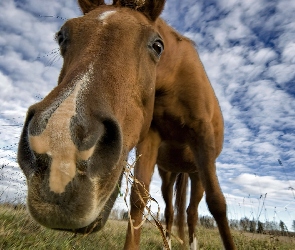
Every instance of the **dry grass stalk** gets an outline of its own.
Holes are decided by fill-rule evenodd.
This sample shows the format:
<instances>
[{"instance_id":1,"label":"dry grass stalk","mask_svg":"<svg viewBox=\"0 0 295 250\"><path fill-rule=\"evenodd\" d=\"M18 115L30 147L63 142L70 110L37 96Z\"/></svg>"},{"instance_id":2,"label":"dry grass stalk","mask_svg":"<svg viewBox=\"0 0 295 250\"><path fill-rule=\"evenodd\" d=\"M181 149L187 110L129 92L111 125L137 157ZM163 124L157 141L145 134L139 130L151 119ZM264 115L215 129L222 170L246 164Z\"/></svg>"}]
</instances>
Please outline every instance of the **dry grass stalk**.
<instances>
[{"instance_id":1,"label":"dry grass stalk","mask_svg":"<svg viewBox=\"0 0 295 250\"><path fill-rule=\"evenodd\" d=\"M144 183L141 182L136 179L133 174L132 171L134 168L136 163L140 156L138 156L132 164L126 163L125 171L124 174L126 181L126 186L124 198L125 203L127 207L129 220L130 222L132 235L134 235L134 229L138 229L143 225L145 221L149 221L153 226L157 228L160 232L164 246L166 250L170 250L167 240L165 236L166 231L163 226L159 220L160 211L160 207L157 201L152 197L151 196L149 192L145 187ZM127 196L128 196L130 189L129 185L130 186L134 185L135 184L141 186L144 191L144 194L141 194L138 188L136 191L140 200L144 205L145 203L145 209L147 213L143 212L143 218L142 222L138 225L134 226L131 218L130 211L127 200ZM156 217L154 214L151 210L151 205L147 205L152 202L156 203L158 207L158 211ZM179 238L173 234L171 233L172 236L181 244L183 244L183 241ZM148 216L151 216L155 223L154 223L148 219ZM144 201L146 198L146 202Z\"/></svg>"}]
</instances>

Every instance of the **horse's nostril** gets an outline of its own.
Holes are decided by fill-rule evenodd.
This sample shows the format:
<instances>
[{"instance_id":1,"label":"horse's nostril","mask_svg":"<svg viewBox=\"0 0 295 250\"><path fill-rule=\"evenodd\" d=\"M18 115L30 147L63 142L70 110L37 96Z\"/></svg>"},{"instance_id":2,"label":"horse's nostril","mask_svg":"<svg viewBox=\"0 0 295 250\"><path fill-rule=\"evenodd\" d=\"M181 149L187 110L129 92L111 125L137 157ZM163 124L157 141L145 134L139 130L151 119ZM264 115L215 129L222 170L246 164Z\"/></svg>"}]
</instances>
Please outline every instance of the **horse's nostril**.
<instances>
[{"instance_id":1,"label":"horse's nostril","mask_svg":"<svg viewBox=\"0 0 295 250\"><path fill-rule=\"evenodd\" d=\"M44 173L45 170L49 167L51 163L51 159L49 155L47 154L40 154L34 153L34 154L36 158L36 164L38 167L37 172L40 173Z\"/></svg>"},{"instance_id":2,"label":"horse's nostril","mask_svg":"<svg viewBox=\"0 0 295 250\"><path fill-rule=\"evenodd\" d=\"M106 145L111 145L117 142L120 138L121 136L119 128L117 123L110 119L111 120L108 120L104 121L104 126L106 130L102 139L102 143Z\"/></svg>"},{"instance_id":3,"label":"horse's nostril","mask_svg":"<svg viewBox=\"0 0 295 250\"><path fill-rule=\"evenodd\" d=\"M77 162L77 173L80 175L85 175L87 174L87 170L88 164L87 166L87 161L83 160L81 160Z\"/></svg>"},{"instance_id":4,"label":"horse's nostril","mask_svg":"<svg viewBox=\"0 0 295 250\"><path fill-rule=\"evenodd\" d=\"M35 110L31 108L30 108L27 114L27 116L19 143L17 159L20 164L19 164L27 178L33 173L35 172L36 168L36 158L29 144L29 126L35 114Z\"/></svg>"},{"instance_id":5,"label":"horse's nostril","mask_svg":"<svg viewBox=\"0 0 295 250\"><path fill-rule=\"evenodd\" d=\"M84 151L89 149L96 145L97 141L102 137L105 132L105 129L104 124L98 121L96 122L90 122L86 120L88 119L78 119L78 117L74 115L71 119L70 128L71 134L71 138L73 142L79 151Z\"/></svg>"},{"instance_id":6,"label":"horse's nostril","mask_svg":"<svg viewBox=\"0 0 295 250\"><path fill-rule=\"evenodd\" d=\"M27 115L24 126L28 131L29 133L29 128L31 123L35 116L36 112L36 110L34 108L30 107L27 113Z\"/></svg>"}]
</instances>

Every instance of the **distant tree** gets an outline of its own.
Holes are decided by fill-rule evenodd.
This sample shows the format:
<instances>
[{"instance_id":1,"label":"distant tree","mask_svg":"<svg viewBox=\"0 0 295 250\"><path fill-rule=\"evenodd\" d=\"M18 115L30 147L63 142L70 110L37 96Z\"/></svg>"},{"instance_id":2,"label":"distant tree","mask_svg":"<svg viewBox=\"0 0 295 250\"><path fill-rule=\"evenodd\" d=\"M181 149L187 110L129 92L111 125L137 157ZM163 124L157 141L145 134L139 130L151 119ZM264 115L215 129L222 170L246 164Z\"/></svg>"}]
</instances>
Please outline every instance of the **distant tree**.
<instances>
[{"instance_id":1,"label":"distant tree","mask_svg":"<svg viewBox=\"0 0 295 250\"><path fill-rule=\"evenodd\" d=\"M261 233L259 234L263 233L264 229L263 223L259 221L258 220L257 233Z\"/></svg>"},{"instance_id":2,"label":"distant tree","mask_svg":"<svg viewBox=\"0 0 295 250\"><path fill-rule=\"evenodd\" d=\"M295 233L295 220L293 220L292 225L292 229Z\"/></svg>"},{"instance_id":3,"label":"distant tree","mask_svg":"<svg viewBox=\"0 0 295 250\"><path fill-rule=\"evenodd\" d=\"M253 219L252 221L251 219L249 227L249 231L253 233L256 232L256 223Z\"/></svg>"},{"instance_id":4,"label":"distant tree","mask_svg":"<svg viewBox=\"0 0 295 250\"><path fill-rule=\"evenodd\" d=\"M117 208L113 208L111 211L110 215L109 216L110 219L117 220L122 220L122 219L124 220L125 219L124 215L126 212L127 216L126 219L128 219L128 212L125 211L127 210Z\"/></svg>"},{"instance_id":5,"label":"distant tree","mask_svg":"<svg viewBox=\"0 0 295 250\"><path fill-rule=\"evenodd\" d=\"M242 218L240 220L240 225L243 231L248 231L250 228L250 220L246 217Z\"/></svg>"},{"instance_id":6,"label":"distant tree","mask_svg":"<svg viewBox=\"0 0 295 250\"><path fill-rule=\"evenodd\" d=\"M165 217L163 212L162 214L161 212L160 217L159 219L162 224L164 224L166 222Z\"/></svg>"},{"instance_id":7,"label":"distant tree","mask_svg":"<svg viewBox=\"0 0 295 250\"><path fill-rule=\"evenodd\" d=\"M287 227L283 221L281 219L279 224L281 231L282 235L285 235L288 231Z\"/></svg>"},{"instance_id":8,"label":"distant tree","mask_svg":"<svg viewBox=\"0 0 295 250\"><path fill-rule=\"evenodd\" d=\"M277 222L273 221L266 221L264 225L264 230L269 231L275 231L280 230L279 224Z\"/></svg>"},{"instance_id":9,"label":"distant tree","mask_svg":"<svg viewBox=\"0 0 295 250\"><path fill-rule=\"evenodd\" d=\"M214 228L215 226L215 221L213 217L209 216L201 216L200 219L200 224L205 227L208 228Z\"/></svg>"},{"instance_id":10,"label":"distant tree","mask_svg":"<svg viewBox=\"0 0 295 250\"><path fill-rule=\"evenodd\" d=\"M109 218L112 219L117 220L121 219L119 217L119 215L120 212L118 208L113 208L111 211Z\"/></svg>"},{"instance_id":11,"label":"distant tree","mask_svg":"<svg viewBox=\"0 0 295 250\"><path fill-rule=\"evenodd\" d=\"M239 220L231 219L229 220L229 224L231 228L231 229L235 230L239 230Z\"/></svg>"},{"instance_id":12,"label":"distant tree","mask_svg":"<svg viewBox=\"0 0 295 250\"><path fill-rule=\"evenodd\" d=\"M122 215L122 219L124 220L128 220L129 214L128 216L128 211L124 211L124 213Z\"/></svg>"}]
</instances>

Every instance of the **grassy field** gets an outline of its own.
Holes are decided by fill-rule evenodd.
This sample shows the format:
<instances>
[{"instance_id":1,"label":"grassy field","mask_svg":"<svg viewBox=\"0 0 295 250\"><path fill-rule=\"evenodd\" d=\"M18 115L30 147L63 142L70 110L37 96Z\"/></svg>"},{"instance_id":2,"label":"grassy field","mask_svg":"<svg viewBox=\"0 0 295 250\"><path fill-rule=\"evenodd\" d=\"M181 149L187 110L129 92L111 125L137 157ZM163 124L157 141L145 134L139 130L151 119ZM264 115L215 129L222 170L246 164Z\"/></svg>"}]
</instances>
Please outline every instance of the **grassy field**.
<instances>
[{"instance_id":1,"label":"grassy field","mask_svg":"<svg viewBox=\"0 0 295 250\"><path fill-rule=\"evenodd\" d=\"M80 249L119 250L123 248L125 237L127 222L110 220L100 232L85 236L72 234L68 232L56 231L45 228L34 222L30 217L25 209L21 208L16 209L6 206L0 206L0 249L45 249L60 249L64 250L69 249ZM295 249L295 238L287 237L276 237L265 235L250 234L238 232L233 232L233 236L238 249L269 249L289 249L287 250ZM141 241L141 249L146 250L158 249L162 250L162 245L160 233L154 226L149 223L144 223ZM199 227L196 232L199 242L200 249L223 249L217 229L207 229ZM180 245L177 241L172 239L172 243L173 249L181 249Z\"/></svg>"}]
</instances>

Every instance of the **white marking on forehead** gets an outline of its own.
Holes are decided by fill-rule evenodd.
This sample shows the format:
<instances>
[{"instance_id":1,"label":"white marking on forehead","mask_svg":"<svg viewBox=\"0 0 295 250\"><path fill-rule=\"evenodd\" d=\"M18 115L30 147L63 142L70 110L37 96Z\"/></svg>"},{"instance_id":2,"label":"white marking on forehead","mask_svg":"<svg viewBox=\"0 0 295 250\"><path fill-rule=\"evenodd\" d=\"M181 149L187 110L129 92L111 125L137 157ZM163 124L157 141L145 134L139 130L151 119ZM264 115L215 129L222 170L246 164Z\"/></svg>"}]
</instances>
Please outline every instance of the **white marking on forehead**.
<instances>
[{"instance_id":1,"label":"white marking on forehead","mask_svg":"<svg viewBox=\"0 0 295 250\"><path fill-rule=\"evenodd\" d=\"M103 21L103 24L106 24L106 19L110 17L112 15L116 13L116 11L112 10L110 11L106 11L101 14L98 16L98 20Z\"/></svg>"},{"instance_id":2,"label":"white marking on forehead","mask_svg":"<svg viewBox=\"0 0 295 250\"><path fill-rule=\"evenodd\" d=\"M71 119L76 113L77 98L79 93L85 89L90 81L91 76L93 72L93 65L90 65L89 69L85 74L78 78L74 84L74 88L71 93L60 105L51 116L49 119L45 129L40 135L29 137L31 149L40 154L48 154L52 159L50 169L49 184L50 190L56 193L64 193L66 185L76 176L76 159L84 160L88 160L94 151L94 147L84 151L78 151L78 150L72 141L70 128L71 124Z\"/></svg>"}]
</instances>

